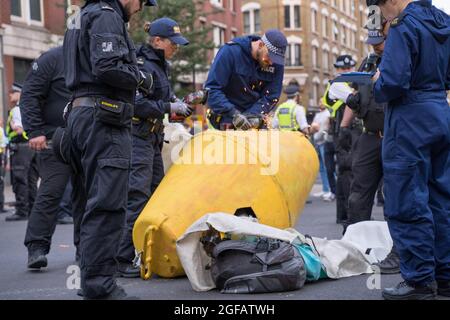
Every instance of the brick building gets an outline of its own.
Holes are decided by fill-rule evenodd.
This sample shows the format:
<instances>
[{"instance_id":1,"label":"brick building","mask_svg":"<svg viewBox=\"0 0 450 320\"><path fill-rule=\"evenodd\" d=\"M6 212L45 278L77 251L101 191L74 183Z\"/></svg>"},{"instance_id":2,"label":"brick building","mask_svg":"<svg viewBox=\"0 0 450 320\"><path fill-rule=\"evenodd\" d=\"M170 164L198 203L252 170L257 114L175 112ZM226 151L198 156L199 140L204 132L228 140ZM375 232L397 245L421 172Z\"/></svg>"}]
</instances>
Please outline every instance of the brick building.
<instances>
[{"instance_id":1,"label":"brick building","mask_svg":"<svg viewBox=\"0 0 450 320\"><path fill-rule=\"evenodd\" d=\"M3 118L6 117L8 106L8 95L9 89L14 81L21 83L23 82L29 69L31 62L41 54L49 49L62 43L63 36L65 28L66 10L70 0L2 0L2 4L0 8L0 49L1 57L0 61L1 73L0 80L3 90L0 90L0 99ZM75 0L74 3L79 3Z\"/></svg>"},{"instance_id":2,"label":"brick building","mask_svg":"<svg viewBox=\"0 0 450 320\"><path fill-rule=\"evenodd\" d=\"M368 52L368 48L365 44L366 32L363 28L366 18L364 1L354 0L244 0L241 9L243 17L243 34L262 34L266 29L277 28L284 32L288 40L289 46L287 52L284 85L293 80L297 81L301 86L302 98L302 105L313 109L317 107L318 101L323 93L328 80L333 78L334 74L333 64L339 54L351 54L359 63Z\"/></svg>"}]
</instances>

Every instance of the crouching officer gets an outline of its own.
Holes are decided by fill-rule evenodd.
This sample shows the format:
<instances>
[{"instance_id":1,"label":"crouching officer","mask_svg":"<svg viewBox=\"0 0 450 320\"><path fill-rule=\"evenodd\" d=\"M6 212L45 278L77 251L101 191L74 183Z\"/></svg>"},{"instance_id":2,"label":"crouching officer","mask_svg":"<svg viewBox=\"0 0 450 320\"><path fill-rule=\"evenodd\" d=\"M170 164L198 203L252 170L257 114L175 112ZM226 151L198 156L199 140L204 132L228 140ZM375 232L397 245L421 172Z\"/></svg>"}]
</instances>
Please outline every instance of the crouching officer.
<instances>
[{"instance_id":1,"label":"crouching officer","mask_svg":"<svg viewBox=\"0 0 450 320\"><path fill-rule=\"evenodd\" d=\"M234 128L238 130L247 130L253 127L249 118L256 118L261 117L261 113L269 113L278 102L282 91L282 82L284 74L285 53L287 44L286 38L279 30L273 29L267 31L262 37L256 36L249 36L236 38L222 47L217 54L209 72L205 87L209 92L207 103L209 107L208 118L211 124L215 129L224 130Z\"/></svg>"},{"instance_id":2,"label":"crouching officer","mask_svg":"<svg viewBox=\"0 0 450 320\"><path fill-rule=\"evenodd\" d=\"M133 264L135 253L132 237L132 230L139 215L164 176L164 167L161 152L163 144L163 134L164 128L163 121L165 114L175 113L179 116L186 117L190 116L193 110L186 104L178 100L173 99L173 94L169 80L169 66L167 61L172 58L180 45L184 46L190 43L181 35L179 26L174 20L167 18L160 18L145 26L145 30L149 35L148 42L137 50L138 63L140 70L153 76L155 85L151 93L144 95L140 93L136 98L135 112L132 123L132 157L127 209L125 226L117 255L119 275L127 278L140 277L140 266Z\"/></svg>"},{"instance_id":3,"label":"crouching officer","mask_svg":"<svg viewBox=\"0 0 450 320\"><path fill-rule=\"evenodd\" d=\"M129 0L112 0L108 1L87 1L79 14L70 21L64 40L65 74L67 88L73 92L72 108L67 120L67 142L70 148L66 151L76 172L72 177L76 210L84 208L80 229L81 273L81 288L86 299L126 299L126 292L116 284L115 275L117 268L115 259L125 217L127 201L128 182L131 156L131 121L137 89L148 93L152 88L152 77L141 72L137 65L135 47L126 29L126 24L133 15L141 10L143 5L155 5L155 1Z\"/></svg>"},{"instance_id":4,"label":"crouching officer","mask_svg":"<svg viewBox=\"0 0 450 320\"><path fill-rule=\"evenodd\" d=\"M278 128L283 131L300 131L306 135L309 135L309 126L306 118L305 111L304 107L300 105L300 94L299 89L300 89L298 84L289 84L284 91L288 99L288 100L279 106L276 111L272 124L272 128Z\"/></svg>"},{"instance_id":5,"label":"crouching officer","mask_svg":"<svg viewBox=\"0 0 450 320\"><path fill-rule=\"evenodd\" d=\"M386 42L382 61L375 79L374 93L376 102L387 103L382 151L385 195L385 204L384 211L392 238L400 258L400 271L404 280L394 287L384 289L382 293L385 299L394 300L433 299L437 293L444 296L450 296L450 116L450 109L446 99L446 90L450 90L450 17L433 6L430 0L417 1L405 0L392 1L380 0L367 0L367 4L379 5L383 16L392 21Z\"/></svg>"},{"instance_id":6,"label":"crouching officer","mask_svg":"<svg viewBox=\"0 0 450 320\"><path fill-rule=\"evenodd\" d=\"M28 268L39 268L47 266L47 260L45 256L50 251L51 239L55 229L59 207L65 189L71 174L70 166L59 161L50 147L52 137L57 127L63 126L63 111L70 99L72 93L65 87L63 47L57 47L41 55L33 64L24 84L21 100L21 111L24 127L28 134L30 148L36 151L36 157L41 181L35 202L30 214L24 243L28 250ZM74 242L78 247L78 228L76 223Z\"/></svg>"}]
</instances>

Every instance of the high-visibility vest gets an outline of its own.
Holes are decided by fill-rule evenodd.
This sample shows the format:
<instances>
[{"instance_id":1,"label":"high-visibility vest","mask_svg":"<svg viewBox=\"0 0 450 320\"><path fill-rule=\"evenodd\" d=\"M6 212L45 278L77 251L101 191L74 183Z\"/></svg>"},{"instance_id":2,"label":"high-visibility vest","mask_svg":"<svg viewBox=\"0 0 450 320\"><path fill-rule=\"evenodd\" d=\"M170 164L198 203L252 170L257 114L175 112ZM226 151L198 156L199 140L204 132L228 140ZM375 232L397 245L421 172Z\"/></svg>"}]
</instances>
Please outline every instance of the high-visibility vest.
<instances>
[{"instance_id":1,"label":"high-visibility vest","mask_svg":"<svg viewBox=\"0 0 450 320\"><path fill-rule=\"evenodd\" d=\"M345 104L346 103L341 100L337 99L333 100L329 98L329 92L331 85L332 84L328 83L327 86L325 93L322 98L322 103L329 109L331 114L331 118L335 118L337 112L341 106ZM348 86L350 85L346 83L344 83Z\"/></svg>"},{"instance_id":2,"label":"high-visibility vest","mask_svg":"<svg viewBox=\"0 0 450 320\"><path fill-rule=\"evenodd\" d=\"M297 122L296 115L296 110L297 104L293 101L287 101L280 105L277 109L275 115L278 119L278 125L281 131L297 131L301 128Z\"/></svg>"},{"instance_id":3,"label":"high-visibility vest","mask_svg":"<svg viewBox=\"0 0 450 320\"><path fill-rule=\"evenodd\" d=\"M8 138L10 142L15 138L19 136L18 135L17 132L11 129L10 123L12 119L12 109L9 113L8 119L6 127L6 133ZM22 135L23 139L28 140L28 138L25 131L23 131Z\"/></svg>"}]
</instances>

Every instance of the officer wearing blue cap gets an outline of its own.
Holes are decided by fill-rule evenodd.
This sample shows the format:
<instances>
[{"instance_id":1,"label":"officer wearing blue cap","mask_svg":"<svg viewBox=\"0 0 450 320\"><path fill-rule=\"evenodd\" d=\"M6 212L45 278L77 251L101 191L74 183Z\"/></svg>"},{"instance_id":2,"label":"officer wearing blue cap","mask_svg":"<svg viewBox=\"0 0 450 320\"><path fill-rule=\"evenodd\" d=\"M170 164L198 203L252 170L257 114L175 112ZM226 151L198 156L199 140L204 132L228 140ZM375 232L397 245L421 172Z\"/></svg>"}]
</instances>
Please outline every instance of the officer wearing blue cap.
<instances>
[{"instance_id":1,"label":"officer wearing blue cap","mask_svg":"<svg viewBox=\"0 0 450 320\"><path fill-rule=\"evenodd\" d=\"M137 64L135 47L127 31L126 25L132 16L141 10L144 5L153 6L157 2L144 0L122 0L92 1L88 0L78 14L69 19L64 41L64 60L66 86L72 93L73 99L67 120L65 158L70 161L76 173L72 177L74 189L74 207L82 212L82 221L80 229L80 249L81 287L85 299L124 299L127 293L117 284L115 276L118 267L115 259L125 217L127 204L127 196L131 157L131 120L133 113L136 91L149 93L154 85L151 76L140 71Z\"/></svg>"},{"instance_id":2,"label":"officer wearing blue cap","mask_svg":"<svg viewBox=\"0 0 450 320\"><path fill-rule=\"evenodd\" d=\"M165 115L174 113L182 117L189 117L193 110L187 105L174 96L169 79L169 66L167 61L173 58L180 45L184 46L189 44L188 40L182 36L179 25L174 20L164 17L145 25L145 30L149 36L147 43L137 49L137 59L140 70L151 75L157 84L151 93L145 95L141 93L137 95L134 115L132 123L132 147L131 168L126 216L126 222L117 254L118 266L118 275L129 278L140 276L140 266L133 264L135 253L132 238L132 232L134 224L144 207L164 176L164 167L161 153L163 144L163 133L164 129L163 120Z\"/></svg>"},{"instance_id":3,"label":"officer wearing blue cap","mask_svg":"<svg viewBox=\"0 0 450 320\"><path fill-rule=\"evenodd\" d=\"M209 122L214 128L222 130L233 128L240 130L249 130L252 126L247 116L261 116L261 113L269 113L278 102L282 91L282 82L284 74L285 53L287 45L286 37L279 30L270 29L261 37L255 35L236 38L221 48L216 56L209 72L205 87L209 91L208 104L210 108L208 115Z\"/></svg>"},{"instance_id":4,"label":"officer wearing blue cap","mask_svg":"<svg viewBox=\"0 0 450 320\"><path fill-rule=\"evenodd\" d=\"M376 81L374 89L376 101L387 103L382 151L384 176L385 213L392 238L400 257L400 270L404 281L392 288L385 288L382 294L385 299L399 300L414 299L433 299L437 294L450 297L450 114L450 109L446 99L446 90L450 90L450 17L433 6L430 0L415 1L407 0L384 0L372 1L368 0L367 4L378 4L383 15L391 25L379 71L375 77Z\"/></svg>"}]
</instances>

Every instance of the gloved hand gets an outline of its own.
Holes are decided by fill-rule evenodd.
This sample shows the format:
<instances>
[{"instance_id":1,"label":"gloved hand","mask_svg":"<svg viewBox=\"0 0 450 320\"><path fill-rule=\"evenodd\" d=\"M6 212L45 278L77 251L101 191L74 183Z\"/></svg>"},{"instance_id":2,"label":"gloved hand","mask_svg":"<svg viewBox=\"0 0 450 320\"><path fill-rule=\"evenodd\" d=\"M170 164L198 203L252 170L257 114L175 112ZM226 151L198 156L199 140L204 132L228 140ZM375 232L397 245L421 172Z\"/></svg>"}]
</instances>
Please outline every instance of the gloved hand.
<instances>
[{"instance_id":1,"label":"gloved hand","mask_svg":"<svg viewBox=\"0 0 450 320\"><path fill-rule=\"evenodd\" d=\"M172 102L170 104L170 113L174 113L179 116L182 116L186 118L190 116L193 112L193 110L189 105L185 103L180 100L176 100L178 101Z\"/></svg>"},{"instance_id":2,"label":"gloved hand","mask_svg":"<svg viewBox=\"0 0 450 320\"><path fill-rule=\"evenodd\" d=\"M145 96L146 96L150 95L153 91L153 78L152 74L140 71L141 80L140 81L138 84L138 90Z\"/></svg>"},{"instance_id":3,"label":"gloved hand","mask_svg":"<svg viewBox=\"0 0 450 320\"><path fill-rule=\"evenodd\" d=\"M339 131L338 140L338 146L344 149L345 150L349 151L351 147L352 139L351 130L347 127L340 127Z\"/></svg>"},{"instance_id":4,"label":"gloved hand","mask_svg":"<svg viewBox=\"0 0 450 320\"><path fill-rule=\"evenodd\" d=\"M233 116L232 122L234 126L237 130L248 130L252 128L252 126L247 117L238 111L236 111Z\"/></svg>"},{"instance_id":5,"label":"gloved hand","mask_svg":"<svg viewBox=\"0 0 450 320\"><path fill-rule=\"evenodd\" d=\"M347 99L346 104L347 106L348 104L349 108L356 112L359 112L360 108L360 104L361 96L359 92L354 93L356 94L350 94Z\"/></svg>"}]
</instances>

